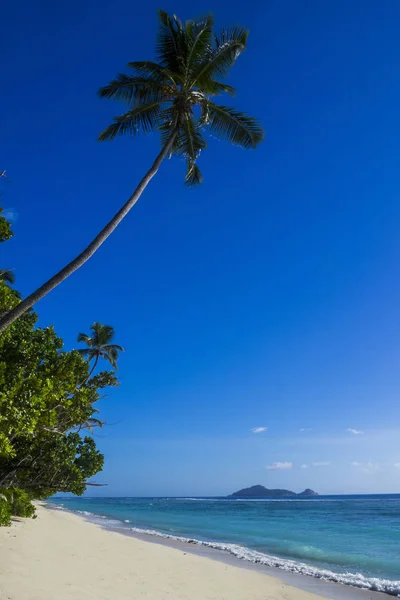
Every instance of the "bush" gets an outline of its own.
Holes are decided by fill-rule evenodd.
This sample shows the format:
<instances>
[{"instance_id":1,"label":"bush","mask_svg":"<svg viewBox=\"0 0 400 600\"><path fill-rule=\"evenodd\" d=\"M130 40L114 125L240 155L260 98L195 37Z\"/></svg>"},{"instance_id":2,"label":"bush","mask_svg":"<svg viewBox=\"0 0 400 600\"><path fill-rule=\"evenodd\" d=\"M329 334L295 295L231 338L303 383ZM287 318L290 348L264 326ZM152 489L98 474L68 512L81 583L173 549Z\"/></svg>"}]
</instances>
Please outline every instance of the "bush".
<instances>
[{"instance_id":1,"label":"bush","mask_svg":"<svg viewBox=\"0 0 400 600\"><path fill-rule=\"evenodd\" d=\"M11 507L10 503L4 498L6 497L1 494L0 495L0 526L7 526L11 525Z\"/></svg>"},{"instance_id":2,"label":"bush","mask_svg":"<svg viewBox=\"0 0 400 600\"><path fill-rule=\"evenodd\" d=\"M35 512L35 508L30 499L28 493L18 488L11 488L13 493L13 499L11 505L11 509L12 515L20 517L29 518L34 516Z\"/></svg>"},{"instance_id":3,"label":"bush","mask_svg":"<svg viewBox=\"0 0 400 600\"><path fill-rule=\"evenodd\" d=\"M35 513L35 508L33 505L27 492L15 487L0 489L0 495L7 500L2 503L8 506L5 512L5 515L8 511L10 515L27 518L33 517ZM3 524L0 516L0 524Z\"/></svg>"}]
</instances>

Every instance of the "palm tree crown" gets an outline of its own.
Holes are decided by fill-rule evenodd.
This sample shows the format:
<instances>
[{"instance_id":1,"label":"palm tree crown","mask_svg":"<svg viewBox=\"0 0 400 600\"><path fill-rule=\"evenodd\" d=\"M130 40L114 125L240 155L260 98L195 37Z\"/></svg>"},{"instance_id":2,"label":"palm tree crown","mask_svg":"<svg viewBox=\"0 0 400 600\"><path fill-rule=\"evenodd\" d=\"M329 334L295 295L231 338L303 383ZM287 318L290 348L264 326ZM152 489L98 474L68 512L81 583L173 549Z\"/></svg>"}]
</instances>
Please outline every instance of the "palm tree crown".
<instances>
[{"instance_id":1,"label":"palm tree crown","mask_svg":"<svg viewBox=\"0 0 400 600\"><path fill-rule=\"evenodd\" d=\"M145 133L155 130L160 131L162 146L172 141L169 153L183 156L187 163L185 183L191 185L201 183L202 176L196 163L201 151L208 146L202 132L208 127L212 135L229 141L244 148L255 148L263 138L263 130L256 120L233 108L214 103L211 98L222 93L235 94L234 88L221 82L246 46L248 32L240 27L224 30L218 35L213 32L213 18L209 16L201 20L181 22L175 15L171 16L159 9L159 30L156 47L158 62L142 61L128 63L130 74L120 74L106 86L99 90L100 97L121 100L128 104L129 110L120 116L114 118L114 122L99 135L100 142L128 133L135 135L141 131Z\"/></svg>"},{"instance_id":2,"label":"palm tree crown","mask_svg":"<svg viewBox=\"0 0 400 600\"><path fill-rule=\"evenodd\" d=\"M77 351L86 356L89 361L95 361L93 366L89 374L89 378L96 366L99 358L103 358L106 360L117 370L117 365L118 353L124 351L124 348L119 345L111 343L115 333L113 327L108 325L103 325L96 321L90 328L92 334L88 335L84 333L79 333L77 339L78 342L82 342L86 344L87 348L80 349Z\"/></svg>"}]
</instances>

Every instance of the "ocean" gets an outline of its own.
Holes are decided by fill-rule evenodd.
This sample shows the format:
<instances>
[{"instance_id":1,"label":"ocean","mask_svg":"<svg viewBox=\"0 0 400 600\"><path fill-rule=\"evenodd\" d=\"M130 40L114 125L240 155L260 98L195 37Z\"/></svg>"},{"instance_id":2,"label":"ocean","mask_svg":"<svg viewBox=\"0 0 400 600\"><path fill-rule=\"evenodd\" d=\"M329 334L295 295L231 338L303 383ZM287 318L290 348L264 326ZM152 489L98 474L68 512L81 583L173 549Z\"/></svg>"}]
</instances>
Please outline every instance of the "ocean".
<instances>
[{"instance_id":1,"label":"ocean","mask_svg":"<svg viewBox=\"0 0 400 600\"><path fill-rule=\"evenodd\" d=\"M272 566L289 571L400 596L400 495L373 495L367 496L321 496L314 498L290 498L246 500L214 498L54 498L49 501L61 507L84 515L89 519L106 527L195 543L222 550L249 562Z\"/></svg>"}]
</instances>

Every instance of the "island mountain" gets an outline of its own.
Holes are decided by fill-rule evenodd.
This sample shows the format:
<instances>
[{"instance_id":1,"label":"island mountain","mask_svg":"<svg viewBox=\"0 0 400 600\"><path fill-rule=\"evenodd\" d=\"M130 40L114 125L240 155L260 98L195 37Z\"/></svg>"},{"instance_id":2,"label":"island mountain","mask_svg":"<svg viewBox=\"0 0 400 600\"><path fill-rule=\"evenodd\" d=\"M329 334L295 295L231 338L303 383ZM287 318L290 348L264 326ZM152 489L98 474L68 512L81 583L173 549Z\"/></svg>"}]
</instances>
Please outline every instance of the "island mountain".
<instances>
[{"instance_id":1,"label":"island mountain","mask_svg":"<svg viewBox=\"0 0 400 600\"><path fill-rule=\"evenodd\" d=\"M318 493L310 489L307 489L302 492L298 494L292 491L285 489L268 489L261 485L254 485L254 486L247 488L242 489L228 496L228 498L257 498L280 497L309 497L318 496Z\"/></svg>"}]
</instances>

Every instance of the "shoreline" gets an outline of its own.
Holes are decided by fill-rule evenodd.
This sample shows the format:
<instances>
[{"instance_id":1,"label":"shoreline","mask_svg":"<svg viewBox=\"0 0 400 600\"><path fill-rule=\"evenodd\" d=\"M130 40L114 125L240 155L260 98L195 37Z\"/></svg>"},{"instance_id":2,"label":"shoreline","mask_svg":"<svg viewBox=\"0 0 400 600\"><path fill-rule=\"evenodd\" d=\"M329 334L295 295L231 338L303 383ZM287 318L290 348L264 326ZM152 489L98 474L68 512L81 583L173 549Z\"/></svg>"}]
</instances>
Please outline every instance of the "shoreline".
<instances>
[{"instance_id":1,"label":"shoreline","mask_svg":"<svg viewBox=\"0 0 400 600\"><path fill-rule=\"evenodd\" d=\"M77 516L87 522L95 525L105 531L110 531L148 543L175 549L225 564L265 575L281 581L285 584L299 590L333 600L384 600L398 595L355 586L350 584L333 581L307 574L283 569L279 567L246 560L222 548L223 544L207 542L164 534L156 531L151 533L136 528L112 526L110 522L127 523L113 518L106 517L85 511L80 512L72 511L54 503L49 503L45 506L51 510L70 513Z\"/></svg>"},{"instance_id":2,"label":"shoreline","mask_svg":"<svg viewBox=\"0 0 400 600\"><path fill-rule=\"evenodd\" d=\"M37 519L14 519L11 528L0 528L0 600L7 600L97 600L193 600L323 600L323 596L290 586L280 579L263 573L214 560L207 556L199 556L185 550L142 540L100 527L71 512L48 508L38 504Z\"/></svg>"}]
</instances>

